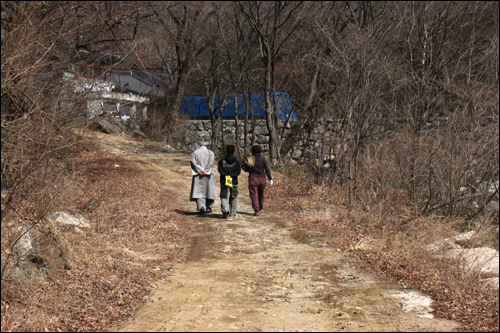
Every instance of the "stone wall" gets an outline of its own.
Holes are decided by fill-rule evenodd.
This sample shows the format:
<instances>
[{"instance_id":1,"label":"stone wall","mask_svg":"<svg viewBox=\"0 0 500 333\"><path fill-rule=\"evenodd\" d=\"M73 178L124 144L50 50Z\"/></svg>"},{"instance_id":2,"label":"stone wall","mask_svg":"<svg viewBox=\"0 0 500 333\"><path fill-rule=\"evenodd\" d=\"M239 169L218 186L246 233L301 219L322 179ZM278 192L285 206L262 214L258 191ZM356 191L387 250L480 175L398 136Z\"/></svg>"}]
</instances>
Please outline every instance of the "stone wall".
<instances>
[{"instance_id":1,"label":"stone wall","mask_svg":"<svg viewBox=\"0 0 500 333\"><path fill-rule=\"evenodd\" d=\"M280 132L284 127L282 150L285 154L285 160L293 162L301 162L318 159L321 149L325 156L323 156L324 164L331 160L333 152L330 146L324 144L326 138L332 133L340 128L338 124L332 120L325 120L316 127L310 130L310 134L305 136L299 133L296 123L289 123L285 124L282 120L279 124ZM197 142L201 140L210 141L212 133L212 128L209 120L188 120L186 123L186 131L184 137L183 145L187 151L193 151L197 146ZM244 138L243 121L239 121L239 139L235 138L235 120L224 120L224 131L220 130L221 125L219 120L216 125L215 132L224 134L224 144L230 143L234 144L239 143L240 149L251 148L244 145ZM263 150L263 155L269 156L269 135L265 119L261 119L256 121L255 131L256 143L262 146ZM213 147L214 152L219 153L221 150L222 134L217 134L217 147ZM248 126L248 142L250 142L252 134L251 126ZM300 133L304 133L304 129L301 129Z\"/></svg>"},{"instance_id":2,"label":"stone wall","mask_svg":"<svg viewBox=\"0 0 500 333\"><path fill-rule=\"evenodd\" d=\"M331 118L325 118L313 124L299 126L299 122L287 123L286 126L282 120L279 125L280 131L285 126L281 151L285 162L312 163L317 167L329 167L331 162L335 157L335 153L346 149L345 142L343 147L338 143L336 132L341 131L343 126L336 120ZM210 120L188 120L185 125L186 129L183 142L184 148L188 151L193 151L196 147L196 142L203 140L210 141L212 132ZM240 137L237 141L235 137L235 120L224 120L224 142L234 144L239 142L240 148L244 149L243 120L238 121ZM372 135L376 139L382 134L391 132L395 128L399 128L405 123L401 119L374 119L375 123ZM269 136L265 119L258 119L255 127L256 143L262 146L264 155L269 156ZM446 122L447 118L441 117L436 113L431 116L426 126L429 129L435 129L442 123ZM213 148L216 153L221 152L222 135L217 134L217 147ZM221 134L221 123L217 120L215 131ZM248 140L251 140L251 128L249 124ZM352 139L352 135L347 132L346 139Z\"/></svg>"},{"instance_id":3,"label":"stone wall","mask_svg":"<svg viewBox=\"0 0 500 333\"><path fill-rule=\"evenodd\" d=\"M186 130L183 143L187 150L193 151L196 147L196 143L201 140L205 140L210 142L212 133L212 127L209 120L188 120L186 123ZM220 129L221 125L220 121L217 122L214 130L218 133L223 133L225 143L239 144L240 148L245 149L244 142L244 122L239 120L238 124L240 137L238 139L235 137L236 129L234 120L225 120L223 132ZM269 151L269 134L267 128L265 119L260 119L256 121L255 131L256 139L256 144L262 145L264 154L267 155ZM252 130L250 125L248 125L248 141L250 142L252 134ZM291 128L291 124L287 124L285 130L285 135L289 134ZM222 142L222 134L217 134L217 142ZM283 128L284 125L282 121L279 128ZM221 149L218 146L216 150Z\"/></svg>"}]
</instances>

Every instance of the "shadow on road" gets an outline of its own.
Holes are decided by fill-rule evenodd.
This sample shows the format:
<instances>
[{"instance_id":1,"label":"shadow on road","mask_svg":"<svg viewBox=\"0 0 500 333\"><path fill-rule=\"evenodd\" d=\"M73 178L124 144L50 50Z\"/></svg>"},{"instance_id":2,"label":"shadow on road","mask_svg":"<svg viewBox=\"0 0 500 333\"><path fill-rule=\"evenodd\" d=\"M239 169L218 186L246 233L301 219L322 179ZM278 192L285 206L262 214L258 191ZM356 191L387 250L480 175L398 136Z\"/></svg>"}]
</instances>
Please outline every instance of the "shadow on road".
<instances>
[{"instance_id":1,"label":"shadow on road","mask_svg":"<svg viewBox=\"0 0 500 333\"><path fill-rule=\"evenodd\" d=\"M196 216L206 218L221 218L221 214L217 213L209 213L201 214L200 212L196 211L187 211L176 209L171 211L176 212L176 213L188 216Z\"/></svg>"}]
</instances>

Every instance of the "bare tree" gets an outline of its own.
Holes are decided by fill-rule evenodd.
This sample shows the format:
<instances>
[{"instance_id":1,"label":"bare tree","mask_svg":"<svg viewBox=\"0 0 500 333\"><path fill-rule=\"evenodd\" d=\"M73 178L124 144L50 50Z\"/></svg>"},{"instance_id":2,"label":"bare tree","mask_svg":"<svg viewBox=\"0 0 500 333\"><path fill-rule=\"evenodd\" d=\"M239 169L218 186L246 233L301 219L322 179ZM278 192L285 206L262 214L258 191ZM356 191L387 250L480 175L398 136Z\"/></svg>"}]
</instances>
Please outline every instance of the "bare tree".
<instances>
[{"instance_id":1,"label":"bare tree","mask_svg":"<svg viewBox=\"0 0 500 333\"><path fill-rule=\"evenodd\" d=\"M209 110L209 116L211 124L212 133L211 134L211 146L219 146L218 135L223 129L222 110L226 101L220 101L221 90L221 86L224 82L224 79L222 71L224 64L221 60L220 54L220 42L214 39L210 43L211 54L210 61L203 67L199 63L198 66L202 73L205 84L206 91L205 96L207 100L207 107ZM219 118L218 120L215 115L217 110L219 111ZM223 143L223 136L220 141ZM220 120L220 125L216 122ZM215 105L217 100L217 108Z\"/></svg>"},{"instance_id":2,"label":"bare tree","mask_svg":"<svg viewBox=\"0 0 500 333\"><path fill-rule=\"evenodd\" d=\"M394 117L409 123L411 143L397 159L401 169L404 173L404 188L410 192L414 200L424 196L427 200L421 211L425 212L439 209L449 214L456 214L458 206L470 205L471 191L459 191L469 187L479 188L478 180L483 178L482 182L493 181L499 176L490 174L486 169L477 170L476 165L494 165L476 144L480 141L482 147L489 146L494 157L498 149L482 140L486 137L494 137L490 126L495 123L495 107L480 96L488 95L498 100L498 95L490 90L491 84L498 86L498 77L485 68L487 57L497 54L498 28L498 4L472 2L450 3L423 2L419 3L396 3L394 12L398 22L394 36L396 45L400 45L400 61L397 66L400 70L394 73L391 83L394 101ZM422 154L422 144L434 154ZM439 131L433 134L429 130L438 127ZM475 174L475 181L465 176ZM484 137L478 134L477 130L484 131Z\"/></svg>"},{"instance_id":3,"label":"bare tree","mask_svg":"<svg viewBox=\"0 0 500 333\"><path fill-rule=\"evenodd\" d=\"M282 155L287 154L297 141L310 142L315 141L313 131L317 124L325 120L325 117L334 117L333 110L332 97L335 93L335 85L331 79L331 72L328 64L325 69L323 64L331 49L328 44L326 34L336 35L342 32L348 23L345 5L339 2L316 2L309 15L308 24L301 27L300 32L286 48L282 54L284 66L276 71L276 75L293 97L294 110L298 117L298 122L295 123L290 136L286 137L281 150ZM331 136L326 136L319 145L317 141L312 144L313 149L318 149L317 155L308 154L304 160L308 160L310 167L316 171L322 177L322 162L315 158L323 159L323 146L327 149L332 145ZM283 127L282 136L286 127ZM334 168L337 172L339 168Z\"/></svg>"},{"instance_id":4,"label":"bare tree","mask_svg":"<svg viewBox=\"0 0 500 333\"><path fill-rule=\"evenodd\" d=\"M78 74L77 65L80 72L101 75L111 67L101 67L102 62L83 60L78 50L85 46L89 49L96 50L108 48L112 51L130 50L134 46L123 47L122 42L130 42L134 39L137 26L137 20L143 13L132 9L130 4L118 3L56 2L19 2L7 1L2 3L1 74L2 78L1 93L2 113L1 117L2 137L2 156L1 160L2 174L2 232L11 218L31 228L39 228L56 201L54 194L58 191L55 186L63 183L66 173L61 170L65 167L59 161L65 157L65 152L73 146L79 139L68 130L68 123L79 114L78 103L74 99L74 84L62 78ZM2 279L9 260L4 261L4 250L15 245L19 238L14 238L6 247L2 246Z\"/></svg>"},{"instance_id":5,"label":"bare tree","mask_svg":"<svg viewBox=\"0 0 500 333\"><path fill-rule=\"evenodd\" d=\"M354 23L334 25L327 24L331 20L325 20L325 24L321 29L328 52L323 52L316 57L322 59L317 62L321 65L322 84L331 89L328 98L323 100L322 107L326 109L333 109L334 118L341 124L342 130L335 132L336 139L330 143L334 146L337 163L346 165L349 179L349 203L355 203L357 196L357 189L359 162L359 156L367 140L371 138L375 124L375 120L383 113L387 91L387 79L390 66L389 62L390 56L386 47L387 41L387 31L391 31L389 26L377 25L374 21L367 23L367 19L363 19L362 24L353 19ZM332 186L336 178L334 175Z\"/></svg>"},{"instance_id":6,"label":"bare tree","mask_svg":"<svg viewBox=\"0 0 500 333\"><path fill-rule=\"evenodd\" d=\"M253 30L243 24L245 21L236 3L233 3L229 6L217 7L218 24L223 42L224 52L224 57L232 94L234 96L235 110L236 111L241 102L245 105L245 112L243 136L244 147L248 148L255 143L255 119L253 114L252 95L248 89L252 85L250 72L255 64L257 59L257 55L255 34ZM237 156L242 156L240 149L239 114L235 112L235 136L237 145L236 152ZM251 144L249 144L248 137L248 124L252 133ZM242 100L238 100L240 92ZM251 124L249 124L249 114L251 118Z\"/></svg>"},{"instance_id":7,"label":"bare tree","mask_svg":"<svg viewBox=\"0 0 500 333\"><path fill-rule=\"evenodd\" d=\"M170 141L169 133L175 128L181 103L184 96L185 86L194 61L206 48L205 32L210 30L208 26L211 22L213 11L212 7L210 3L200 2L178 1L180 2L152 3L148 4L150 9L155 15L147 26L148 30L158 38L165 41L155 43L158 54L162 59L164 63L169 63L174 75L173 94L167 108L164 120L160 127L165 130L166 135L165 140ZM173 57L169 52L171 43L175 48Z\"/></svg>"},{"instance_id":8,"label":"bare tree","mask_svg":"<svg viewBox=\"0 0 500 333\"><path fill-rule=\"evenodd\" d=\"M266 121L269 134L270 156L270 160L277 160L281 159L280 153L281 141L278 135L278 111L275 104L275 96L274 92L276 91L274 73L277 58L284 44L288 42L290 37L300 25L306 16L303 10L306 12L309 7L302 2L292 2L282 1L270 3L264 2L250 1L252 2L239 2L239 7L241 12L259 38L261 58L264 69L264 87L265 103Z\"/></svg>"}]
</instances>

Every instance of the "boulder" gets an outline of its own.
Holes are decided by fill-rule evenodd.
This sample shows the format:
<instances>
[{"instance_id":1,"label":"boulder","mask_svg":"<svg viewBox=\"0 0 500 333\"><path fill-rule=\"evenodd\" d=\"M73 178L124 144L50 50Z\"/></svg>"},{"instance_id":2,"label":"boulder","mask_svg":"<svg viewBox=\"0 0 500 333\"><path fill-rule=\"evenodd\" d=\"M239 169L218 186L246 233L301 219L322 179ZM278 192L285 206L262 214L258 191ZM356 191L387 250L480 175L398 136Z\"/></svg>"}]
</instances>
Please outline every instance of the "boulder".
<instances>
[{"instance_id":1,"label":"boulder","mask_svg":"<svg viewBox=\"0 0 500 333\"><path fill-rule=\"evenodd\" d=\"M479 274L485 277L481 280L491 288L498 289L499 261L499 252L491 248L485 247L467 248L477 233L473 230L453 237L447 238L440 242L428 245L427 248L434 252L441 252L444 256L458 260L460 269L467 273L472 273Z\"/></svg>"},{"instance_id":2,"label":"boulder","mask_svg":"<svg viewBox=\"0 0 500 333\"><path fill-rule=\"evenodd\" d=\"M88 128L94 130L98 130L105 133L112 134L118 134L131 137L138 137L146 139L148 137L135 122L130 118L123 118L115 116L109 115L98 115L100 116L93 117L91 122L89 123Z\"/></svg>"},{"instance_id":3,"label":"boulder","mask_svg":"<svg viewBox=\"0 0 500 333\"><path fill-rule=\"evenodd\" d=\"M442 241L438 243L435 243L428 245L428 248L432 250L432 251L436 251L454 249L460 248L463 243L471 240L474 235L475 235L475 231L473 230L466 233L461 234L453 237L447 238Z\"/></svg>"},{"instance_id":4,"label":"boulder","mask_svg":"<svg viewBox=\"0 0 500 333\"><path fill-rule=\"evenodd\" d=\"M71 265L64 253L63 243L60 232L84 232L81 230L90 228L89 221L79 214L72 215L66 212L56 212L42 223L47 223L55 232L47 233L39 231L34 227L30 227L20 220L10 222L5 224L8 226L2 232L8 233L5 239L18 239L12 247L12 255L10 258L2 257L2 267L7 273L4 278L18 282L27 288L35 281L41 279L45 279L59 271L69 269Z\"/></svg>"},{"instance_id":5,"label":"boulder","mask_svg":"<svg viewBox=\"0 0 500 333\"><path fill-rule=\"evenodd\" d=\"M84 232L80 229L84 228L86 229L90 228L89 221L79 214L73 215L69 213L65 212L57 212L52 215L52 220L61 230L68 231L73 230L79 232Z\"/></svg>"},{"instance_id":6,"label":"boulder","mask_svg":"<svg viewBox=\"0 0 500 333\"><path fill-rule=\"evenodd\" d=\"M494 275L498 276L499 272L499 252L493 249L486 247L481 247L477 248L473 248L465 249L460 248L449 250L446 255L460 260L462 269L467 272L477 272L481 274Z\"/></svg>"}]
</instances>

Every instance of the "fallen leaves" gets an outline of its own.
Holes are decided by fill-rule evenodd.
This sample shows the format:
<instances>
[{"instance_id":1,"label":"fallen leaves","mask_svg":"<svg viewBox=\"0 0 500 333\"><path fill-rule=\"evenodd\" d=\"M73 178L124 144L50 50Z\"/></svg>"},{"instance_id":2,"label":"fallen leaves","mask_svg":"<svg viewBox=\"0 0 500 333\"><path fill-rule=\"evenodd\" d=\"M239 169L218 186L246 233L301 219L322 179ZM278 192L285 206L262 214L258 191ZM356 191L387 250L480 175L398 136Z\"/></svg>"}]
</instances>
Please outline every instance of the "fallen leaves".
<instances>
[{"instance_id":1,"label":"fallen leaves","mask_svg":"<svg viewBox=\"0 0 500 333\"><path fill-rule=\"evenodd\" d=\"M185 216L175 213L175 193L159 188L154 181L131 164L116 155L96 149L92 151L83 151L69 160L75 172L65 187L64 197L60 207L66 211L83 212L98 228L83 235L66 234L65 250L72 262L72 269L58 275L55 280L34 285L29 298L21 304L16 302L15 298L24 297L17 293L7 297L2 282L2 331L20 330L27 331L103 331L111 325L130 315L145 299L151 283L164 277L168 267L172 266L181 251L190 231ZM22 318L22 307L32 316ZM52 306L57 296L57 309ZM123 250L130 247L130 253ZM13 320L3 320L4 316ZM158 272L157 267L165 268Z\"/></svg>"},{"instance_id":2,"label":"fallen leaves","mask_svg":"<svg viewBox=\"0 0 500 333\"><path fill-rule=\"evenodd\" d=\"M388 246L377 251L350 251L355 255L363 259L368 269L376 272L379 276L398 283L404 288L412 288L417 289L431 296L434 300L434 314L438 317L452 319L461 322L460 331L489 331L496 332L499 328L499 299L498 294L482 286L477 281L473 283L464 279L462 273L451 266L436 259L412 255L411 251L406 251ZM316 189L312 192L313 185L301 183L299 179L285 179L266 191L266 205L270 206L280 214L294 221L295 225L314 231L320 231L325 237L325 243L347 251L355 246L360 239L360 234L369 235L374 232L351 216L351 211L343 213L342 198L329 196L327 201L326 189ZM330 210L340 212L329 218L318 218L319 213ZM386 230L385 225L381 228Z\"/></svg>"}]
</instances>

